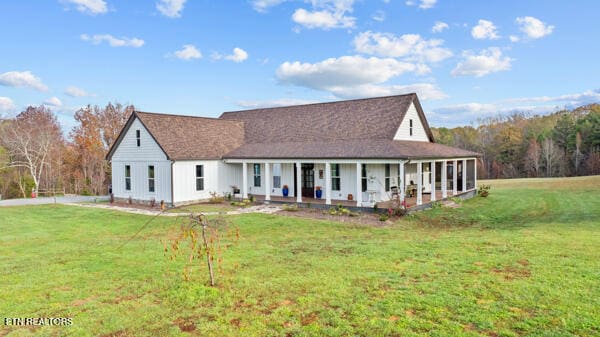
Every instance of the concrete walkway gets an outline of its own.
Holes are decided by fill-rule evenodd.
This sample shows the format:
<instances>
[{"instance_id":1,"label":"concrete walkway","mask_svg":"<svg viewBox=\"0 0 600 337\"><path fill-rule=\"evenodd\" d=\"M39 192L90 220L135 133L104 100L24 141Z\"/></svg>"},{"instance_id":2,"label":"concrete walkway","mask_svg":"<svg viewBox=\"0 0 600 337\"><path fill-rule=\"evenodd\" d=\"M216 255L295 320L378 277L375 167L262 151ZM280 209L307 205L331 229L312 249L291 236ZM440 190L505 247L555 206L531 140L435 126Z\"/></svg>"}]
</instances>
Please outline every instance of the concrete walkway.
<instances>
[{"instance_id":1,"label":"concrete walkway","mask_svg":"<svg viewBox=\"0 0 600 337\"><path fill-rule=\"evenodd\" d=\"M157 210L152 210L129 207L116 206L108 204L95 204L89 203L85 204L79 203L66 203L67 205L83 207L96 208L119 211L134 214L153 216L161 216L172 217L189 216L190 213L161 212ZM270 205L258 205L226 212L205 212L204 215L217 215L221 214L228 215L232 215L254 213L272 214L281 210L281 207Z\"/></svg>"},{"instance_id":2,"label":"concrete walkway","mask_svg":"<svg viewBox=\"0 0 600 337\"><path fill-rule=\"evenodd\" d=\"M23 206L30 205L57 204L63 204L80 203L91 202L91 203L110 200L108 196L83 196L73 195L71 196L44 197L21 199L14 199L0 200L0 207L7 206Z\"/></svg>"}]
</instances>

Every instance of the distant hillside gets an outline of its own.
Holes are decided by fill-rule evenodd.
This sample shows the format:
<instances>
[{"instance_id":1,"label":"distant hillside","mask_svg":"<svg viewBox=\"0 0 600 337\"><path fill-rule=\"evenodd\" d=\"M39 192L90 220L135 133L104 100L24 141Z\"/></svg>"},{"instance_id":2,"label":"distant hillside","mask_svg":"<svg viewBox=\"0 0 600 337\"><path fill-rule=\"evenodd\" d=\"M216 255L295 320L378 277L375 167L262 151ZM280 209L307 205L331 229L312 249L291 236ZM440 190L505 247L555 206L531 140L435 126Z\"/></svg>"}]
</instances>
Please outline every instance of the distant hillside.
<instances>
[{"instance_id":1,"label":"distant hillside","mask_svg":"<svg viewBox=\"0 0 600 337\"><path fill-rule=\"evenodd\" d=\"M600 174L600 104L590 104L570 110L565 110L543 116L537 115L529 116L522 113L515 113L509 116L502 116L485 119L476 127L469 126L450 128L432 128L436 142L479 152L482 156L480 174L484 178L506 178L548 176L563 176Z\"/></svg>"}]
</instances>

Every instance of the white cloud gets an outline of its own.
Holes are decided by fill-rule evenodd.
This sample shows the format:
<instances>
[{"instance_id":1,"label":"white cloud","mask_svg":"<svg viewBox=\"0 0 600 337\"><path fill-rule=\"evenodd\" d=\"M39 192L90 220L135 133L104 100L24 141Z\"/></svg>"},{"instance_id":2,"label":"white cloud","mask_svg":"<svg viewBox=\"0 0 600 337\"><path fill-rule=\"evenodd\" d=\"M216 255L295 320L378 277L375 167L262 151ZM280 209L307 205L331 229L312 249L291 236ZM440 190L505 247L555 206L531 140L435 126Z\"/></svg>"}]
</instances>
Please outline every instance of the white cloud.
<instances>
[{"instance_id":1,"label":"white cloud","mask_svg":"<svg viewBox=\"0 0 600 337\"><path fill-rule=\"evenodd\" d=\"M474 54L471 52L464 52L463 54L464 60L457 65L450 73L454 76L470 76L481 77L496 72L508 70L511 68L511 63L513 59L507 56L503 56L501 50L495 47L491 47L483 50L478 54Z\"/></svg>"},{"instance_id":2,"label":"white cloud","mask_svg":"<svg viewBox=\"0 0 600 337\"><path fill-rule=\"evenodd\" d=\"M17 71L12 71L0 74L0 85L15 87L29 88L44 92L48 91L48 87L42 83L41 79L29 71L25 71L21 72Z\"/></svg>"},{"instance_id":3,"label":"white cloud","mask_svg":"<svg viewBox=\"0 0 600 337\"><path fill-rule=\"evenodd\" d=\"M80 35L81 40L89 42L96 45L101 43L105 41L112 47L132 47L137 48L141 47L145 44L144 40L136 38L129 38L125 37L117 38L109 34L98 34L91 36L85 34Z\"/></svg>"},{"instance_id":4,"label":"white cloud","mask_svg":"<svg viewBox=\"0 0 600 337\"><path fill-rule=\"evenodd\" d=\"M245 108L249 108L254 109L262 108L277 107L308 104L315 103L319 102L314 100L309 100L289 98L280 98L282 99L267 100L261 101L243 100L236 102L238 106Z\"/></svg>"},{"instance_id":5,"label":"white cloud","mask_svg":"<svg viewBox=\"0 0 600 337\"><path fill-rule=\"evenodd\" d=\"M510 35L509 38L511 42L516 42L520 41L520 38L519 37L514 35Z\"/></svg>"},{"instance_id":6,"label":"white cloud","mask_svg":"<svg viewBox=\"0 0 600 337\"><path fill-rule=\"evenodd\" d=\"M102 14L106 13L108 11L107 4L104 0L63 0L61 1L69 6L74 6L77 11L91 15Z\"/></svg>"},{"instance_id":7,"label":"white cloud","mask_svg":"<svg viewBox=\"0 0 600 337\"><path fill-rule=\"evenodd\" d=\"M538 19L534 17L528 16L523 17L518 17L515 22L520 26L520 30L528 37L532 39L538 39L548 35L552 33L555 27L547 24Z\"/></svg>"},{"instance_id":8,"label":"white cloud","mask_svg":"<svg viewBox=\"0 0 600 337\"><path fill-rule=\"evenodd\" d=\"M198 59L202 58L202 54L200 50L198 50L195 46L190 44L185 44L182 49L174 52L172 56L184 60L189 61L194 59Z\"/></svg>"},{"instance_id":9,"label":"white cloud","mask_svg":"<svg viewBox=\"0 0 600 337\"><path fill-rule=\"evenodd\" d=\"M0 112L6 112L14 110L15 108L14 102L8 97L0 97Z\"/></svg>"},{"instance_id":10,"label":"white cloud","mask_svg":"<svg viewBox=\"0 0 600 337\"><path fill-rule=\"evenodd\" d=\"M69 96L74 97L83 97L92 96L84 90L80 88L74 86L70 86L65 89L64 93Z\"/></svg>"},{"instance_id":11,"label":"white cloud","mask_svg":"<svg viewBox=\"0 0 600 337\"><path fill-rule=\"evenodd\" d=\"M381 22L385 21L386 17L386 15L384 11L380 10L377 10L371 17L372 19L376 21Z\"/></svg>"},{"instance_id":12,"label":"white cloud","mask_svg":"<svg viewBox=\"0 0 600 337\"><path fill-rule=\"evenodd\" d=\"M181 17L181 13L183 10L186 0L161 0L156 3L156 9L160 11L164 16L171 18L176 18Z\"/></svg>"},{"instance_id":13,"label":"white cloud","mask_svg":"<svg viewBox=\"0 0 600 337\"><path fill-rule=\"evenodd\" d=\"M255 0L251 1L253 8L257 11L262 13L266 12L269 8L276 6L286 1L287 0Z\"/></svg>"},{"instance_id":14,"label":"white cloud","mask_svg":"<svg viewBox=\"0 0 600 337\"><path fill-rule=\"evenodd\" d=\"M330 89L329 91L338 97L346 99L372 97L377 97L413 93L417 93L421 100L434 100L443 99L449 97L440 88L433 84L427 83L414 83L416 84L404 85L381 85L367 84L355 86L343 87L335 87Z\"/></svg>"},{"instance_id":15,"label":"white cloud","mask_svg":"<svg viewBox=\"0 0 600 337\"><path fill-rule=\"evenodd\" d=\"M439 39L426 40L417 34L408 34L397 36L390 33L378 33L367 31L356 36L353 42L356 51L361 53L386 57L405 57L410 60L415 60L423 62L438 62L452 56L452 52L448 49L440 47L444 41Z\"/></svg>"},{"instance_id":16,"label":"white cloud","mask_svg":"<svg viewBox=\"0 0 600 337\"><path fill-rule=\"evenodd\" d=\"M214 60L219 60L224 59L232 61L238 63L240 63L244 61L248 58L248 53L244 50L238 47L234 48L232 54L228 55L224 55L220 53L216 52L211 53L211 58Z\"/></svg>"},{"instance_id":17,"label":"white cloud","mask_svg":"<svg viewBox=\"0 0 600 337\"><path fill-rule=\"evenodd\" d=\"M434 25L431 30L434 33L439 33L449 28L449 26L447 23L439 21L436 21Z\"/></svg>"},{"instance_id":18,"label":"white cloud","mask_svg":"<svg viewBox=\"0 0 600 337\"><path fill-rule=\"evenodd\" d=\"M345 14L353 12L354 0L311 0L312 8L310 11L303 8L300 8L295 11L292 16L292 20L305 28L312 29L318 28L326 30L334 28L352 28L355 26L356 18Z\"/></svg>"},{"instance_id":19,"label":"white cloud","mask_svg":"<svg viewBox=\"0 0 600 337\"><path fill-rule=\"evenodd\" d=\"M338 58L330 58L317 63L286 62L280 65L277 71L277 77L283 83L292 84L320 90L328 90L335 87L342 86L352 86L375 83L382 83L396 76L409 72L414 72L418 70L417 66L411 63L405 62L401 62L392 58L365 58L361 56L343 56Z\"/></svg>"},{"instance_id":20,"label":"white cloud","mask_svg":"<svg viewBox=\"0 0 600 337\"><path fill-rule=\"evenodd\" d=\"M437 0L420 0L419 3L419 8L424 9L429 9L434 7L437 2ZM411 6L417 5L417 2L414 0L407 0L405 3L406 5Z\"/></svg>"},{"instance_id":21,"label":"white cloud","mask_svg":"<svg viewBox=\"0 0 600 337\"><path fill-rule=\"evenodd\" d=\"M61 100L58 98L56 97L52 97L42 102L46 105L57 107L61 107L63 104Z\"/></svg>"},{"instance_id":22,"label":"white cloud","mask_svg":"<svg viewBox=\"0 0 600 337\"><path fill-rule=\"evenodd\" d=\"M571 106L578 106L587 104L592 103L600 102L600 88L595 90L588 90L581 93L560 95L556 96L540 96L534 97L514 98L505 100L504 102L509 103L548 103L550 102L567 104Z\"/></svg>"},{"instance_id":23,"label":"white cloud","mask_svg":"<svg viewBox=\"0 0 600 337\"><path fill-rule=\"evenodd\" d=\"M472 28L471 35L476 39L488 39L492 40L500 38L499 37L496 26L491 21L480 19L477 25Z\"/></svg>"}]
</instances>

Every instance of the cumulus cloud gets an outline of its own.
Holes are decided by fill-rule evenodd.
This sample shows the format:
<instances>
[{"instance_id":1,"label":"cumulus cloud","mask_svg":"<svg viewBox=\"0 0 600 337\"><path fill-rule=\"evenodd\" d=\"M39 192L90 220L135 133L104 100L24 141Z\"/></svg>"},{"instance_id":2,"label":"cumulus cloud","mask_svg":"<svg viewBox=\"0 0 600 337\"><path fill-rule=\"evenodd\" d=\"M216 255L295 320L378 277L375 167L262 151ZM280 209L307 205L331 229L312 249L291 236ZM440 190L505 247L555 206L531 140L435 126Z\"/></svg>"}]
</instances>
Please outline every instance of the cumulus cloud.
<instances>
[{"instance_id":1,"label":"cumulus cloud","mask_svg":"<svg viewBox=\"0 0 600 337\"><path fill-rule=\"evenodd\" d=\"M248 58L248 53L244 50L238 47L234 48L232 54L228 55L224 55L220 53L216 52L212 53L211 58L214 60L219 60L223 59L232 61L238 63L240 63L244 61Z\"/></svg>"},{"instance_id":2,"label":"cumulus cloud","mask_svg":"<svg viewBox=\"0 0 600 337\"><path fill-rule=\"evenodd\" d=\"M458 65L452 70L451 74L454 76L470 76L481 77L496 72L508 70L511 68L511 63L513 59L507 56L503 56L501 50L495 47L491 47L481 51L478 55L468 51L463 53L464 60L458 63Z\"/></svg>"},{"instance_id":3,"label":"cumulus cloud","mask_svg":"<svg viewBox=\"0 0 600 337\"><path fill-rule=\"evenodd\" d=\"M378 33L367 31L356 36L353 42L356 51L364 54L375 55L386 57L405 57L410 60L414 60L424 62L438 62L450 57L453 55L451 50L441 47L445 41L438 39L425 40L419 34L406 34L399 36L394 35L390 33Z\"/></svg>"},{"instance_id":4,"label":"cumulus cloud","mask_svg":"<svg viewBox=\"0 0 600 337\"><path fill-rule=\"evenodd\" d=\"M552 33L555 27L551 25L549 25L534 17L528 16L523 17L518 17L515 22L518 24L520 29L528 38L533 39L538 39L548 35Z\"/></svg>"},{"instance_id":5,"label":"cumulus cloud","mask_svg":"<svg viewBox=\"0 0 600 337\"><path fill-rule=\"evenodd\" d=\"M247 100L243 100L236 102L238 106L245 108L254 109L262 108L277 107L308 104L315 103L319 102L315 100L309 100L289 98L280 98L282 99L267 100L259 101Z\"/></svg>"},{"instance_id":6,"label":"cumulus cloud","mask_svg":"<svg viewBox=\"0 0 600 337\"><path fill-rule=\"evenodd\" d=\"M436 21L434 25L431 30L434 33L439 33L449 28L449 26L447 23L439 21Z\"/></svg>"},{"instance_id":7,"label":"cumulus cloud","mask_svg":"<svg viewBox=\"0 0 600 337\"><path fill-rule=\"evenodd\" d=\"M415 6L418 2L418 7L422 9L429 9L434 7L437 2L437 0L423 0L417 1L413 0L409 0L404 3L409 6Z\"/></svg>"},{"instance_id":8,"label":"cumulus cloud","mask_svg":"<svg viewBox=\"0 0 600 337\"><path fill-rule=\"evenodd\" d=\"M8 97L0 97L0 112L6 112L14 110L15 108L14 102Z\"/></svg>"},{"instance_id":9,"label":"cumulus cloud","mask_svg":"<svg viewBox=\"0 0 600 337\"><path fill-rule=\"evenodd\" d=\"M434 100L443 99L449 97L437 86L430 83L414 83L416 84L402 85L381 85L367 84L355 86L343 87L332 87L329 91L339 98L348 99L356 98L377 97L413 93L417 93L420 100Z\"/></svg>"},{"instance_id":10,"label":"cumulus cloud","mask_svg":"<svg viewBox=\"0 0 600 337\"><path fill-rule=\"evenodd\" d=\"M252 2L251 0L252 7L257 11L262 13L266 12L269 8L276 6L286 1L287 0L253 0Z\"/></svg>"},{"instance_id":11,"label":"cumulus cloud","mask_svg":"<svg viewBox=\"0 0 600 337\"><path fill-rule=\"evenodd\" d=\"M45 105L57 107L61 107L63 104L61 100L59 98L55 97L51 97L43 102L44 104Z\"/></svg>"},{"instance_id":12,"label":"cumulus cloud","mask_svg":"<svg viewBox=\"0 0 600 337\"><path fill-rule=\"evenodd\" d=\"M380 10L377 10L371 17L372 19L376 21L381 22L385 21L386 17L386 15L384 11Z\"/></svg>"},{"instance_id":13,"label":"cumulus cloud","mask_svg":"<svg viewBox=\"0 0 600 337\"><path fill-rule=\"evenodd\" d=\"M107 4L104 0L62 0L63 3L67 5L67 8L74 7L77 11L91 15L102 14L106 13L108 11Z\"/></svg>"},{"instance_id":14,"label":"cumulus cloud","mask_svg":"<svg viewBox=\"0 0 600 337\"><path fill-rule=\"evenodd\" d=\"M69 96L74 97L84 97L93 96L89 94L89 93L82 89L74 86L70 86L65 89L64 93Z\"/></svg>"},{"instance_id":15,"label":"cumulus cloud","mask_svg":"<svg viewBox=\"0 0 600 337\"><path fill-rule=\"evenodd\" d=\"M11 71L1 74L0 75L0 85L14 87L30 88L35 90L44 92L48 91L48 87L41 81L41 79L29 71L25 71L21 72L17 71Z\"/></svg>"},{"instance_id":16,"label":"cumulus cloud","mask_svg":"<svg viewBox=\"0 0 600 337\"><path fill-rule=\"evenodd\" d=\"M180 59L188 61L202 58L202 54L200 50L198 50L195 46L190 44L185 44L182 49L174 52L173 55L169 55Z\"/></svg>"},{"instance_id":17,"label":"cumulus cloud","mask_svg":"<svg viewBox=\"0 0 600 337\"><path fill-rule=\"evenodd\" d=\"M181 17L181 13L183 10L186 0L161 0L156 3L156 9L162 14L167 17L172 18L177 18Z\"/></svg>"},{"instance_id":18,"label":"cumulus cloud","mask_svg":"<svg viewBox=\"0 0 600 337\"><path fill-rule=\"evenodd\" d=\"M551 102L558 103L567 104L571 106L578 106L587 104L592 103L600 102L600 89L596 89L594 90L588 90L580 93L560 95L556 96L538 96L530 97L514 98L505 100L504 102L509 103L546 103Z\"/></svg>"},{"instance_id":19,"label":"cumulus cloud","mask_svg":"<svg viewBox=\"0 0 600 337\"><path fill-rule=\"evenodd\" d=\"M492 40L500 38L499 37L496 26L491 21L480 19L477 25L473 27L471 31L471 35L476 39L488 39Z\"/></svg>"},{"instance_id":20,"label":"cumulus cloud","mask_svg":"<svg viewBox=\"0 0 600 337\"><path fill-rule=\"evenodd\" d=\"M81 40L97 45L103 42L107 42L111 47L130 47L137 48L141 47L145 44L144 40L136 38L129 38L125 37L117 38L109 34L98 34L91 36L85 34L80 35Z\"/></svg>"},{"instance_id":21,"label":"cumulus cloud","mask_svg":"<svg viewBox=\"0 0 600 337\"><path fill-rule=\"evenodd\" d=\"M307 10L301 7L295 11L292 16L292 20L303 27L310 29L320 28L321 29L327 30L335 28L352 28L355 26L356 18L346 14L353 11L354 0L312 0L312 10Z\"/></svg>"}]
</instances>

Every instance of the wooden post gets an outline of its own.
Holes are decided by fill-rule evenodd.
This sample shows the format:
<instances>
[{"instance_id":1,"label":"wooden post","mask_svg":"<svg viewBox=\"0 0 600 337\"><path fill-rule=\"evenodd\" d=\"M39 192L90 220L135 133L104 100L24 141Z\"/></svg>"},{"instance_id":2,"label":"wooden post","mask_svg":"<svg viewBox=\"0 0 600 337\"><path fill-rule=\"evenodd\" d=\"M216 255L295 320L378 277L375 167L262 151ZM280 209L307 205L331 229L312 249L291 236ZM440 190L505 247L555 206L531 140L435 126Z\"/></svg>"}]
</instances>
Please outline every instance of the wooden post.
<instances>
[{"instance_id":1,"label":"wooden post","mask_svg":"<svg viewBox=\"0 0 600 337\"><path fill-rule=\"evenodd\" d=\"M298 162L296 164L296 182L297 190L295 191L296 195L297 203L302 203L302 193L301 195L302 188L301 184L302 180L301 173L302 175L301 168L301 164L302 163Z\"/></svg>"},{"instance_id":2,"label":"wooden post","mask_svg":"<svg viewBox=\"0 0 600 337\"><path fill-rule=\"evenodd\" d=\"M453 163L453 189L452 194L455 195L457 194L457 160L454 160Z\"/></svg>"},{"instance_id":3,"label":"wooden post","mask_svg":"<svg viewBox=\"0 0 600 337\"><path fill-rule=\"evenodd\" d=\"M465 192L467 189L467 160L465 159L463 159L462 164L462 192Z\"/></svg>"},{"instance_id":4,"label":"wooden post","mask_svg":"<svg viewBox=\"0 0 600 337\"><path fill-rule=\"evenodd\" d=\"M362 166L360 162L356 162L356 184L357 186L356 191L357 191L356 195L356 199L357 207L361 207L362 205Z\"/></svg>"},{"instance_id":5,"label":"wooden post","mask_svg":"<svg viewBox=\"0 0 600 337\"><path fill-rule=\"evenodd\" d=\"M332 186L331 177L331 163L326 161L325 166L325 193L326 205L331 205L331 190Z\"/></svg>"},{"instance_id":6,"label":"wooden post","mask_svg":"<svg viewBox=\"0 0 600 337\"><path fill-rule=\"evenodd\" d=\"M474 182L474 189L477 189L477 167L478 159L476 158L473 160L474 164L474 178L473 176Z\"/></svg>"},{"instance_id":7,"label":"wooden post","mask_svg":"<svg viewBox=\"0 0 600 337\"><path fill-rule=\"evenodd\" d=\"M431 170L430 168L431 178L430 180L431 184L431 194L430 201L435 201L436 199L436 163L435 161L431 161L430 164Z\"/></svg>"},{"instance_id":8,"label":"wooden post","mask_svg":"<svg viewBox=\"0 0 600 337\"><path fill-rule=\"evenodd\" d=\"M247 182L248 169L247 162L244 162L242 163L243 167L242 192L242 199L248 199L248 180Z\"/></svg>"},{"instance_id":9,"label":"wooden post","mask_svg":"<svg viewBox=\"0 0 600 337\"><path fill-rule=\"evenodd\" d=\"M422 205L422 181L423 177L422 172L422 162L418 162L417 165L417 199L416 204L418 205Z\"/></svg>"},{"instance_id":10,"label":"wooden post","mask_svg":"<svg viewBox=\"0 0 600 337\"><path fill-rule=\"evenodd\" d=\"M271 199L271 179L272 181L271 174L270 163L266 162L265 163L265 201L270 201Z\"/></svg>"},{"instance_id":11,"label":"wooden post","mask_svg":"<svg viewBox=\"0 0 600 337\"><path fill-rule=\"evenodd\" d=\"M403 162L399 164L399 172L400 181L398 182L399 186L400 200L402 202L404 202L406 193L405 190L405 163L403 160Z\"/></svg>"},{"instance_id":12,"label":"wooden post","mask_svg":"<svg viewBox=\"0 0 600 337\"><path fill-rule=\"evenodd\" d=\"M442 183L441 181L442 189L442 198L447 198L447 161L445 160L443 161L442 162L442 170L441 175Z\"/></svg>"}]
</instances>

